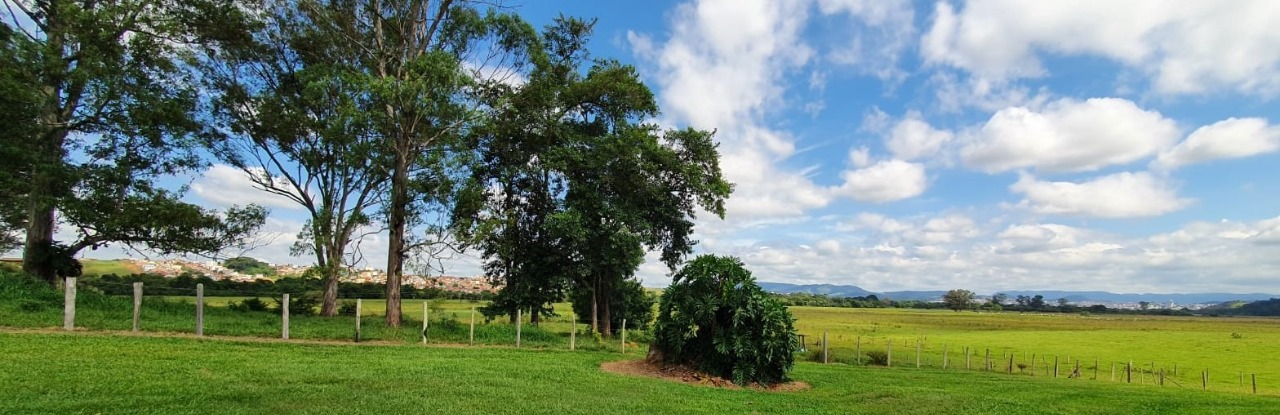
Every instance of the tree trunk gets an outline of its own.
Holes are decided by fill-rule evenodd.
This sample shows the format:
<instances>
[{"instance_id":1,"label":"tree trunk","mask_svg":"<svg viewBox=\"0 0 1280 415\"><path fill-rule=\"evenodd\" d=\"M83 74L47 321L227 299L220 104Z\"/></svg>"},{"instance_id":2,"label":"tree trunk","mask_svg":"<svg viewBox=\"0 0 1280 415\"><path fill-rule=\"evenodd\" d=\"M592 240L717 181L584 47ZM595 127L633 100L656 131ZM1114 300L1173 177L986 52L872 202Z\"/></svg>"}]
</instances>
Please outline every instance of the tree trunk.
<instances>
[{"instance_id":1,"label":"tree trunk","mask_svg":"<svg viewBox=\"0 0 1280 415\"><path fill-rule=\"evenodd\" d=\"M593 333L600 333L598 323L599 319L598 306L598 298L597 294L598 290L598 277L593 277L593 281L591 289L591 328Z\"/></svg>"},{"instance_id":2,"label":"tree trunk","mask_svg":"<svg viewBox=\"0 0 1280 415\"><path fill-rule=\"evenodd\" d=\"M606 296L606 301L603 302L601 323L602 327L602 335L610 337L612 336L611 313L611 307Z\"/></svg>"},{"instance_id":3,"label":"tree trunk","mask_svg":"<svg viewBox=\"0 0 1280 415\"><path fill-rule=\"evenodd\" d=\"M335 266L327 267L326 271L325 284L322 304L321 315L325 317L332 317L337 315L337 311L338 277L338 268L335 264L331 264Z\"/></svg>"},{"instance_id":4,"label":"tree trunk","mask_svg":"<svg viewBox=\"0 0 1280 415\"><path fill-rule=\"evenodd\" d=\"M42 279L51 284L57 285L57 280L54 269L51 263L48 249L53 242L54 218L54 209L51 201L46 197L37 196L33 193L39 193L45 190L37 189L29 196L28 221L23 256L23 270L28 274Z\"/></svg>"},{"instance_id":5,"label":"tree trunk","mask_svg":"<svg viewBox=\"0 0 1280 415\"><path fill-rule=\"evenodd\" d=\"M531 326L538 326L541 320L541 313L536 311L531 310L529 314L531 322L530 321Z\"/></svg>"},{"instance_id":6,"label":"tree trunk","mask_svg":"<svg viewBox=\"0 0 1280 415\"><path fill-rule=\"evenodd\" d=\"M401 285L403 269L407 208L408 202L408 140L400 139L397 144L401 148L396 149L395 164L391 182L391 190L390 207L388 215L389 233L389 249L387 265L386 290L386 323L392 327L401 327Z\"/></svg>"}]
</instances>

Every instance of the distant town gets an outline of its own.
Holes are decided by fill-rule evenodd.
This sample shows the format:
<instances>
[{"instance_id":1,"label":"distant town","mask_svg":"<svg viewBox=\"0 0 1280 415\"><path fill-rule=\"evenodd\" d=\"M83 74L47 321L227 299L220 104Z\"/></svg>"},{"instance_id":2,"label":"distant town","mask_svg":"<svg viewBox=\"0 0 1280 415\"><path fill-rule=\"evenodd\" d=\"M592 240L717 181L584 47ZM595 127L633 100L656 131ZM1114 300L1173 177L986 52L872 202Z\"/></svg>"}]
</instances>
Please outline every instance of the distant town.
<instances>
[{"instance_id":1,"label":"distant town","mask_svg":"<svg viewBox=\"0 0 1280 415\"><path fill-rule=\"evenodd\" d=\"M259 280L272 280L285 277L300 276L311 267L287 264L274 264L269 266L274 270L274 275L258 274L247 274L230 269L215 261L191 261L179 259L151 260L143 259L120 259L119 261L140 272L160 275L172 278L186 272L205 275L215 280L228 280L244 282ZM437 276L405 275L403 279L405 285L411 285L418 289L435 288L446 291L468 293L496 292L496 288L483 276L473 276L465 277L442 275ZM342 280L348 282L381 284L386 282L386 273L382 270L373 268L355 269Z\"/></svg>"}]
</instances>

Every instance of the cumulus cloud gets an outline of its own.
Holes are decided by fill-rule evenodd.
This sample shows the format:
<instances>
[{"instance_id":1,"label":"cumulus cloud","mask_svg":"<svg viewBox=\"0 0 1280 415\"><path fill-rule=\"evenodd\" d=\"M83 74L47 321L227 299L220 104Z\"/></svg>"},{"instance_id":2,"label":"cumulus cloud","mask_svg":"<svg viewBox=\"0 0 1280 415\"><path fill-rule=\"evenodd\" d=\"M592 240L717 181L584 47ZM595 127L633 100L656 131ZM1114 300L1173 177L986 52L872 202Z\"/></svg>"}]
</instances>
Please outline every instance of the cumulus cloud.
<instances>
[{"instance_id":1,"label":"cumulus cloud","mask_svg":"<svg viewBox=\"0 0 1280 415\"><path fill-rule=\"evenodd\" d=\"M285 197L264 191L257 187L247 173L237 168L223 164L214 164L190 185L191 192L214 205L223 207L237 205L257 204L271 208L300 209L299 205ZM256 175L263 175L262 171L258 170Z\"/></svg>"},{"instance_id":2,"label":"cumulus cloud","mask_svg":"<svg viewBox=\"0 0 1280 415\"><path fill-rule=\"evenodd\" d=\"M860 202L881 203L896 201L915 197L924 193L927 187L927 180L924 165L898 160L879 161L871 166L854 170L846 170L842 175L844 182L835 192L841 195Z\"/></svg>"},{"instance_id":3,"label":"cumulus cloud","mask_svg":"<svg viewBox=\"0 0 1280 415\"><path fill-rule=\"evenodd\" d=\"M728 216L764 217L801 215L808 210L826 205L831 199L829 190L814 184L809 176L813 170L788 168L782 163L795 152L795 138L768 125L764 120L767 112L780 107L787 74L800 70L815 54L801 39L800 33L808 17L808 5L796 2L744 1L740 2L697 1L679 5L671 13L671 33L665 41L655 41L650 35L628 32L627 38L639 58L653 68L664 113L670 123L717 130L722 153L721 164L727 178L737 186L727 205ZM816 86L822 85L821 76L814 75L810 83Z\"/></svg>"},{"instance_id":4,"label":"cumulus cloud","mask_svg":"<svg viewBox=\"0 0 1280 415\"><path fill-rule=\"evenodd\" d=\"M1190 204L1191 200L1180 198L1175 190L1167 183L1147 172L1132 173L1124 172L1096 178L1079 183L1055 181L1042 181L1029 174L1022 174L1019 180L1009 188L1012 192L1025 195L1019 206L1041 213L1085 216L1107 218L1120 218L1158 216L1179 210Z\"/></svg>"},{"instance_id":5,"label":"cumulus cloud","mask_svg":"<svg viewBox=\"0 0 1280 415\"><path fill-rule=\"evenodd\" d=\"M1152 155L1172 145L1178 139L1179 131L1175 123L1156 112L1144 110L1127 100L1112 98L1096 98L1083 101L1067 99L1055 101L1039 111L1024 107L1007 108L995 113L986 123L966 137L960 151L961 158L969 167L991 173L1027 168L1048 172L1070 172L1093 171L1108 166L1126 164Z\"/></svg>"},{"instance_id":6,"label":"cumulus cloud","mask_svg":"<svg viewBox=\"0 0 1280 415\"><path fill-rule=\"evenodd\" d=\"M911 111L894 126L885 140L885 146L897 159L906 160L915 160L934 156L947 144L952 140L954 135L949 131L936 129L923 119L919 112Z\"/></svg>"},{"instance_id":7,"label":"cumulus cloud","mask_svg":"<svg viewBox=\"0 0 1280 415\"><path fill-rule=\"evenodd\" d=\"M1160 153L1157 159L1152 163L1152 167L1163 170L1171 170L1187 165L1224 159L1241 158L1277 151L1280 147L1280 127L1269 125L1267 120L1259 118L1232 118L1198 128L1183 141L1176 146Z\"/></svg>"},{"instance_id":8,"label":"cumulus cloud","mask_svg":"<svg viewBox=\"0 0 1280 415\"><path fill-rule=\"evenodd\" d=\"M1013 0L970 0L959 6L940 1L935 7L931 26L920 42L921 54L925 61L964 69L980 77L998 79L1044 76L1047 72L1040 55L1075 55L1103 57L1153 77L1152 86L1158 92L1173 94L1198 93L1219 89L1230 89L1249 94L1273 96L1280 91L1280 50L1274 47L1280 40L1280 34L1272 26L1280 17L1280 7L1268 0L1180 4L1175 8L1160 0L1139 0L1119 2L1101 0L1045 3Z\"/></svg>"}]
</instances>

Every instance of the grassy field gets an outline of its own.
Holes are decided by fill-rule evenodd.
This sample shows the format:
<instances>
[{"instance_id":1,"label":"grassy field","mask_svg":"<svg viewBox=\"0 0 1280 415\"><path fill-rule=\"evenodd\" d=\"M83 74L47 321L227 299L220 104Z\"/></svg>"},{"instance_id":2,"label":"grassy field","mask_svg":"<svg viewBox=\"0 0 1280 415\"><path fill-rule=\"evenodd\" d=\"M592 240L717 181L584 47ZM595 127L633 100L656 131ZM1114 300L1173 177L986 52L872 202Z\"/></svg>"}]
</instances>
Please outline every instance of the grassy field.
<instances>
[{"instance_id":1,"label":"grassy field","mask_svg":"<svg viewBox=\"0 0 1280 415\"><path fill-rule=\"evenodd\" d=\"M1280 369L1273 358L1280 350L1280 319L949 312L932 310L862 309L792 307L800 334L805 334L809 352L798 360L814 359L823 331L829 332L833 365L800 364L795 376L815 385L815 390L801 393L823 402L812 413L880 410L913 413L908 397L926 402L916 413L939 413L944 405L955 404L984 414L999 409L1028 414L1022 400L1048 405L1049 413L1111 413L1091 407L1086 397L1100 396L1097 408L1113 408L1128 393L1151 399L1118 405L1153 414L1157 408L1196 412L1210 404L1244 405L1239 413L1249 413L1255 402L1280 403ZM6 363L26 367L29 347L59 351L65 342L98 343L117 354L132 354L134 348L164 348L178 343L198 354L239 353L240 348L252 348L267 356L288 360L298 356L287 346L231 343L221 346L184 340L102 336L131 328L131 300L82 290L78 299L76 327L96 334L60 335L46 333L62 326L61 292L11 280L0 286L0 328L10 328L0 348ZM476 343L491 347L438 349L409 346L419 342L423 300L406 300L404 328L389 328L382 323L383 300L365 300L362 319L362 340L393 345L392 349L428 360L439 353L467 360L494 358L493 346L508 347L514 344L515 327L502 321L486 322L477 314ZM536 376L573 381L603 360L619 359L617 340L601 340L579 333L577 354L567 354L570 323L567 315L546 319L541 327L523 326L522 346L567 359L574 371ZM206 335L279 338L280 317L274 312L237 312L225 305L243 298L206 298ZM192 297L146 297L142 313L143 332L163 336L194 332ZM467 344L471 309L484 304L458 300L431 300L430 344ZM355 317L292 316L291 333L293 339L351 342ZM795 412L786 397L748 397L757 392L683 391L682 385L648 386L658 396L718 396L705 405L705 412L720 407L716 399L770 402L762 412ZM893 342L893 368L852 366L859 338L864 354ZM1006 370L1009 356L1026 365L1036 355L1035 374L1015 368L1016 375L981 372L982 355L990 348L996 373ZM532 392L545 393L547 401L525 408L535 412L553 408L591 408L551 401L555 390L545 391L531 379L523 379ZM307 375L336 390L365 390L339 374ZM337 347L313 350L324 355L381 354L388 346L351 349ZM58 364L47 362L32 366L31 372L5 370L8 381L19 381L42 370L60 370ZM99 408L113 408L111 399L100 396L86 406L45 412L91 412ZM408 396L391 399L406 407L435 401L456 409L459 402ZM519 352L513 358L556 367L555 357ZM630 332L632 358L639 357L648 338L644 333ZM458 395L483 394L493 386L488 380L465 380L483 391L457 390ZM156 371L204 359L185 355L171 358ZM475 368L484 373L516 373L522 368L501 366ZM1124 365L1131 360L1135 363L1134 385L1124 384ZM23 412L42 406L20 407L0 402L0 413ZM1253 401L1249 375L1257 374L1261 401ZM1054 379L1044 365L1059 359L1061 378ZM108 396L118 395L115 384L90 386ZM1084 379L1066 379L1074 365L1080 359ZM974 370L963 371L965 347L978 353L970 359ZM1200 372L1210 370L1209 392L1200 391ZM374 366L390 364L416 369L416 358L398 363L366 362ZM1152 369L1165 371L1168 386L1158 387ZM650 380L623 379L622 387L639 388ZM1175 393L1187 394L1166 405L1153 403ZM299 412L327 412L325 404L303 407ZM76 364L89 368L116 363L89 360ZM916 341L921 340L921 369L915 368ZM33 329L45 334L12 334L13 328ZM941 369L943 347L947 347L950 367ZM228 371L251 371L258 362L245 368L232 364ZM1118 380L1111 381L1111 364L1118 363ZM441 361L431 370L453 370ZM314 399L289 389L295 399ZM1093 359L1101 362L1094 380ZM1004 388L1015 394L1000 399ZM982 396L996 399L988 407ZM557 304L557 310L568 310L568 304ZM675 407L654 407L659 413ZM376 376L356 373L355 379Z\"/></svg>"},{"instance_id":2,"label":"grassy field","mask_svg":"<svg viewBox=\"0 0 1280 415\"><path fill-rule=\"evenodd\" d=\"M982 313L929 310L855 309L792 307L799 332L805 334L809 349L818 349L823 331L828 332L832 356L839 361L855 361L857 342L861 339L862 351L887 350L891 340L894 364L914 367L916 362L916 341L921 341L921 361L924 366L941 367L945 345L951 367L963 367L965 347L975 354L971 359L974 368L982 366L986 351L990 349L994 366L999 370L1007 370L1011 354L1015 365L1014 371L1030 376L1032 354L1036 359L1036 375L1044 377L1048 363L1051 376L1053 358L1058 358L1061 376L1067 376L1079 359L1083 377L1093 378L1096 358L1099 379L1110 381L1113 362L1120 380L1126 364L1134 362L1134 382L1158 383L1158 373L1164 369L1167 384L1201 387L1201 371L1208 370L1210 389L1251 393L1252 374L1258 376L1261 389L1273 394L1280 393L1280 362L1274 357L1280 355L1280 318L1232 318L1011 313ZM1024 371L1016 367L1020 362L1029 366Z\"/></svg>"},{"instance_id":3,"label":"grassy field","mask_svg":"<svg viewBox=\"0 0 1280 415\"><path fill-rule=\"evenodd\" d=\"M115 260L79 259L82 266L82 273L85 275L98 275L113 274L121 276L134 274L143 272L142 268L129 261L116 259Z\"/></svg>"},{"instance_id":4,"label":"grassy field","mask_svg":"<svg viewBox=\"0 0 1280 415\"><path fill-rule=\"evenodd\" d=\"M601 362L639 357L637 352L624 357L615 353L447 347L297 344L293 343L202 340L188 338L16 332L0 330L0 409L0 413L127 413L150 414L197 413L241 414L306 413L591 414L603 413L926 414L955 413L982 414L1254 414L1275 413L1277 399L1143 385L1120 385L1064 379L1020 378L978 372L874 368L800 363L793 375L813 388L789 393L723 389L601 372Z\"/></svg>"}]
</instances>

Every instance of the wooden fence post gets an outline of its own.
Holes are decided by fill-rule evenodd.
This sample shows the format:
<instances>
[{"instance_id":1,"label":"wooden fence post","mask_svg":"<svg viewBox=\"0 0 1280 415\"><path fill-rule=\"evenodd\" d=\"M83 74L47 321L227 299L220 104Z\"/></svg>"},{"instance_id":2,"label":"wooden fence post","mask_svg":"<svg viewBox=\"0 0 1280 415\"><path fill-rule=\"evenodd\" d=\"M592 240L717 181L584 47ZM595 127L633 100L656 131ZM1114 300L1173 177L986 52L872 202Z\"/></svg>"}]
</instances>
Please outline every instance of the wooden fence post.
<instances>
[{"instance_id":1,"label":"wooden fence post","mask_svg":"<svg viewBox=\"0 0 1280 415\"><path fill-rule=\"evenodd\" d=\"M1059 359L1057 355L1055 355L1053 366L1053 376L1054 378L1058 378L1059 374Z\"/></svg>"},{"instance_id":2,"label":"wooden fence post","mask_svg":"<svg viewBox=\"0 0 1280 415\"><path fill-rule=\"evenodd\" d=\"M143 289L143 282L133 282L133 311L132 318L133 316L132 332L140 332L140 311Z\"/></svg>"},{"instance_id":3,"label":"wooden fence post","mask_svg":"<svg viewBox=\"0 0 1280 415\"><path fill-rule=\"evenodd\" d=\"M1165 373L1163 368L1161 368L1159 374L1159 382L1160 386L1164 386L1165 382Z\"/></svg>"},{"instance_id":4,"label":"wooden fence post","mask_svg":"<svg viewBox=\"0 0 1280 415\"><path fill-rule=\"evenodd\" d=\"M290 337L290 316L289 312L290 294L284 293L282 297L281 309L282 317L282 339L288 340Z\"/></svg>"},{"instance_id":5,"label":"wooden fence post","mask_svg":"<svg viewBox=\"0 0 1280 415\"><path fill-rule=\"evenodd\" d=\"M1255 374L1251 374L1252 384L1252 388L1253 394L1257 395L1257 391L1256 372Z\"/></svg>"},{"instance_id":6,"label":"wooden fence post","mask_svg":"<svg viewBox=\"0 0 1280 415\"><path fill-rule=\"evenodd\" d=\"M1009 359L1007 371L1008 374L1012 374L1012 370L1014 365L1014 356L1012 353L1009 355Z\"/></svg>"},{"instance_id":7,"label":"wooden fence post","mask_svg":"<svg viewBox=\"0 0 1280 415\"><path fill-rule=\"evenodd\" d=\"M475 308L474 305L471 309L471 316L469 336L469 345L474 345L474 340L475 318Z\"/></svg>"},{"instance_id":8,"label":"wooden fence post","mask_svg":"<svg viewBox=\"0 0 1280 415\"><path fill-rule=\"evenodd\" d=\"M358 298L356 299L355 322L355 331L354 342L360 342L361 338L361 321L362 299Z\"/></svg>"},{"instance_id":9,"label":"wooden fence post","mask_svg":"<svg viewBox=\"0 0 1280 415\"><path fill-rule=\"evenodd\" d=\"M823 361L824 365L829 363L828 336L828 331L824 331L823 334L823 352L822 350Z\"/></svg>"},{"instance_id":10,"label":"wooden fence post","mask_svg":"<svg viewBox=\"0 0 1280 415\"><path fill-rule=\"evenodd\" d=\"M521 336L522 314L522 309L517 309L516 334L516 347L519 348L521 344Z\"/></svg>"},{"instance_id":11,"label":"wooden fence post","mask_svg":"<svg viewBox=\"0 0 1280 415\"><path fill-rule=\"evenodd\" d=\"M942 370L946 370L949 364L949 360L947 347L944 343L943 348L943 359Z\"/></svg>"},{"instance_id":12,"label":"wooden fence post","mask_svg":"<svg viewBox=\"0 0 1280 415\"><path fill-rule=\"evenodd\" d=\"M1100 361L1096 356L1095 358L1095 362L1093 380L1097 381L1098 377L1099 365Z\"/></svg>"},{"instance_id":13,"label":"wooden fence post","mask_svg":"<svg viewBox=\"0 0 1280 415\"><path fill-rule=\"evenodd\" d=\"M1208 375L1207 370L1206 371L1202 371L1202 390L1207 390Z\"/></svg>"},{"instance_id":14,"label":"wooden fence post","mask_svg":"<svg viewBox=\"0 0 1280 415\"><path fill-rule=\"evenodd\" d=\"M1127 365L1126 366L1126 377L1127 375L1126 383L1132 383L1132 361L1129 361Z\"/></svg>"},{"instance_id":15,"label":"wooden fence post","mask_svg":"<svg viewBox=\"0 0 1280 415\"><path fill-rule=\"evenodd\" d=\"M569 314L571 323L570 344L570 349L571 351L575 350L576 346L576 333L577 329L576 326L576 320L575 316L571 310Z\"/></svg>"},{"instance_id":16,"label":"wooden fence post","mask_svg":"<svg viewBox=\"0 0 1280 415\"><path fill-rule=\"evenodd\" d=\"M203 336L204 310L204 287L202 283L198 283L196 289L197 287L196 320L196 335L199 337Z\"/></svg>"},{"instance_id":17,"label":"wooden fence post","mask_svg":"<svg viewBox=\"0 0 1280 415\"><path fill-rule=\"evenodd\" d=\"M886 367L892 367L892 355L891 351L892 347L892 339L890 338L887 343L886 358Z\"/></svg>"},{"instance_id":18,"label":"wooden fence post","mask_svg":"<svg viewBox=\"0 0 1280 415\"><path fill-rule=\"evenodd\" d=\"M626 319L622 320L621 343L621 353L625 355L626 341Z\"/></svg>"},{"instance_id":19,"label":"wooden fence post","mask_svg":"<svg viewBox=\"0 0 1280 415\"><path fill-rule=\"evenodd\" d=\"M984 360L985 370L989 372L993 369L992 368L990 356L990 350L988 347L985 351L985 355Z\"/></svg>"},{"instance_id":20,"label":"wooden fence post","mask_svg":"<svg viewBox=\"0 0 1280 415\"><path fill-rule=\"evenodd\" d=\"M856 360L855 360L858 365L861 365L861 355L862 357L861 348L861 336L857 336L856 349Z\"/></svg>"},{"instance_id":21,"label":"wooden fence post","mask_svg":"<svg viewBox=\"0 0 1280 415\"><path fill-rule=\"evenodd\" d=\"M1115 361L1111 362L1111 377L1110 381L1113 382L1115 381L1116 373Z\"/></svg>"},{"instance_id":22,"label":"wooden fence post","mask_svg":"<svg viewBox=\"0 0 1280 415\"><path fill-rule=\"evenodd\" d=\"M970 356L971 356L969 347L966 346L964 349L965 359L965 364L966 370L971 370L971 360Z\"/></svg>"},{"instance_id":23,"label":"wooden fence post","mask_svg":"<svg viewBox=\"0 0 1280 415\"><path fill-rule=\"evenodd\" d=\"M1034 352L1031 357L1030 372L1031 376L1035 376L1035 374L1037 370L1036 363L1036 358L1037 356Z\"/></svg>"},{"instance_id":24,"label":"wooden fence post","mask_svg":"<svg viewBox=\"0 0 1280 415\"><path fill-rule=\"evenodd\" d=\"M1244 379L1243 375L1243 371L1240 371L1239 374L1239 385L1242 386L1244 385L1243 380Z\"/></svg>"},{"instance_id":25,"label":"wooden fence post","mask_svg":"<svg viewBox=\"0 0 1280 415\"><path fill-rule=\"evenodd\" d=\"M76 277L66 277L64 281L64 330L70 331L74 329L76 297Z\"/></svg>"},{"instance_id":26,"label":"wooden fence post","mask_svg":"<svg viewBox=\"0 0 1280 415\"><path fill-rule=\"evenodd\" d=\"M921 366L921 355L922 347L921 343L919 339L917 339L916 358L916 367L918 370Z\"/></svg>"}]
</instances>

